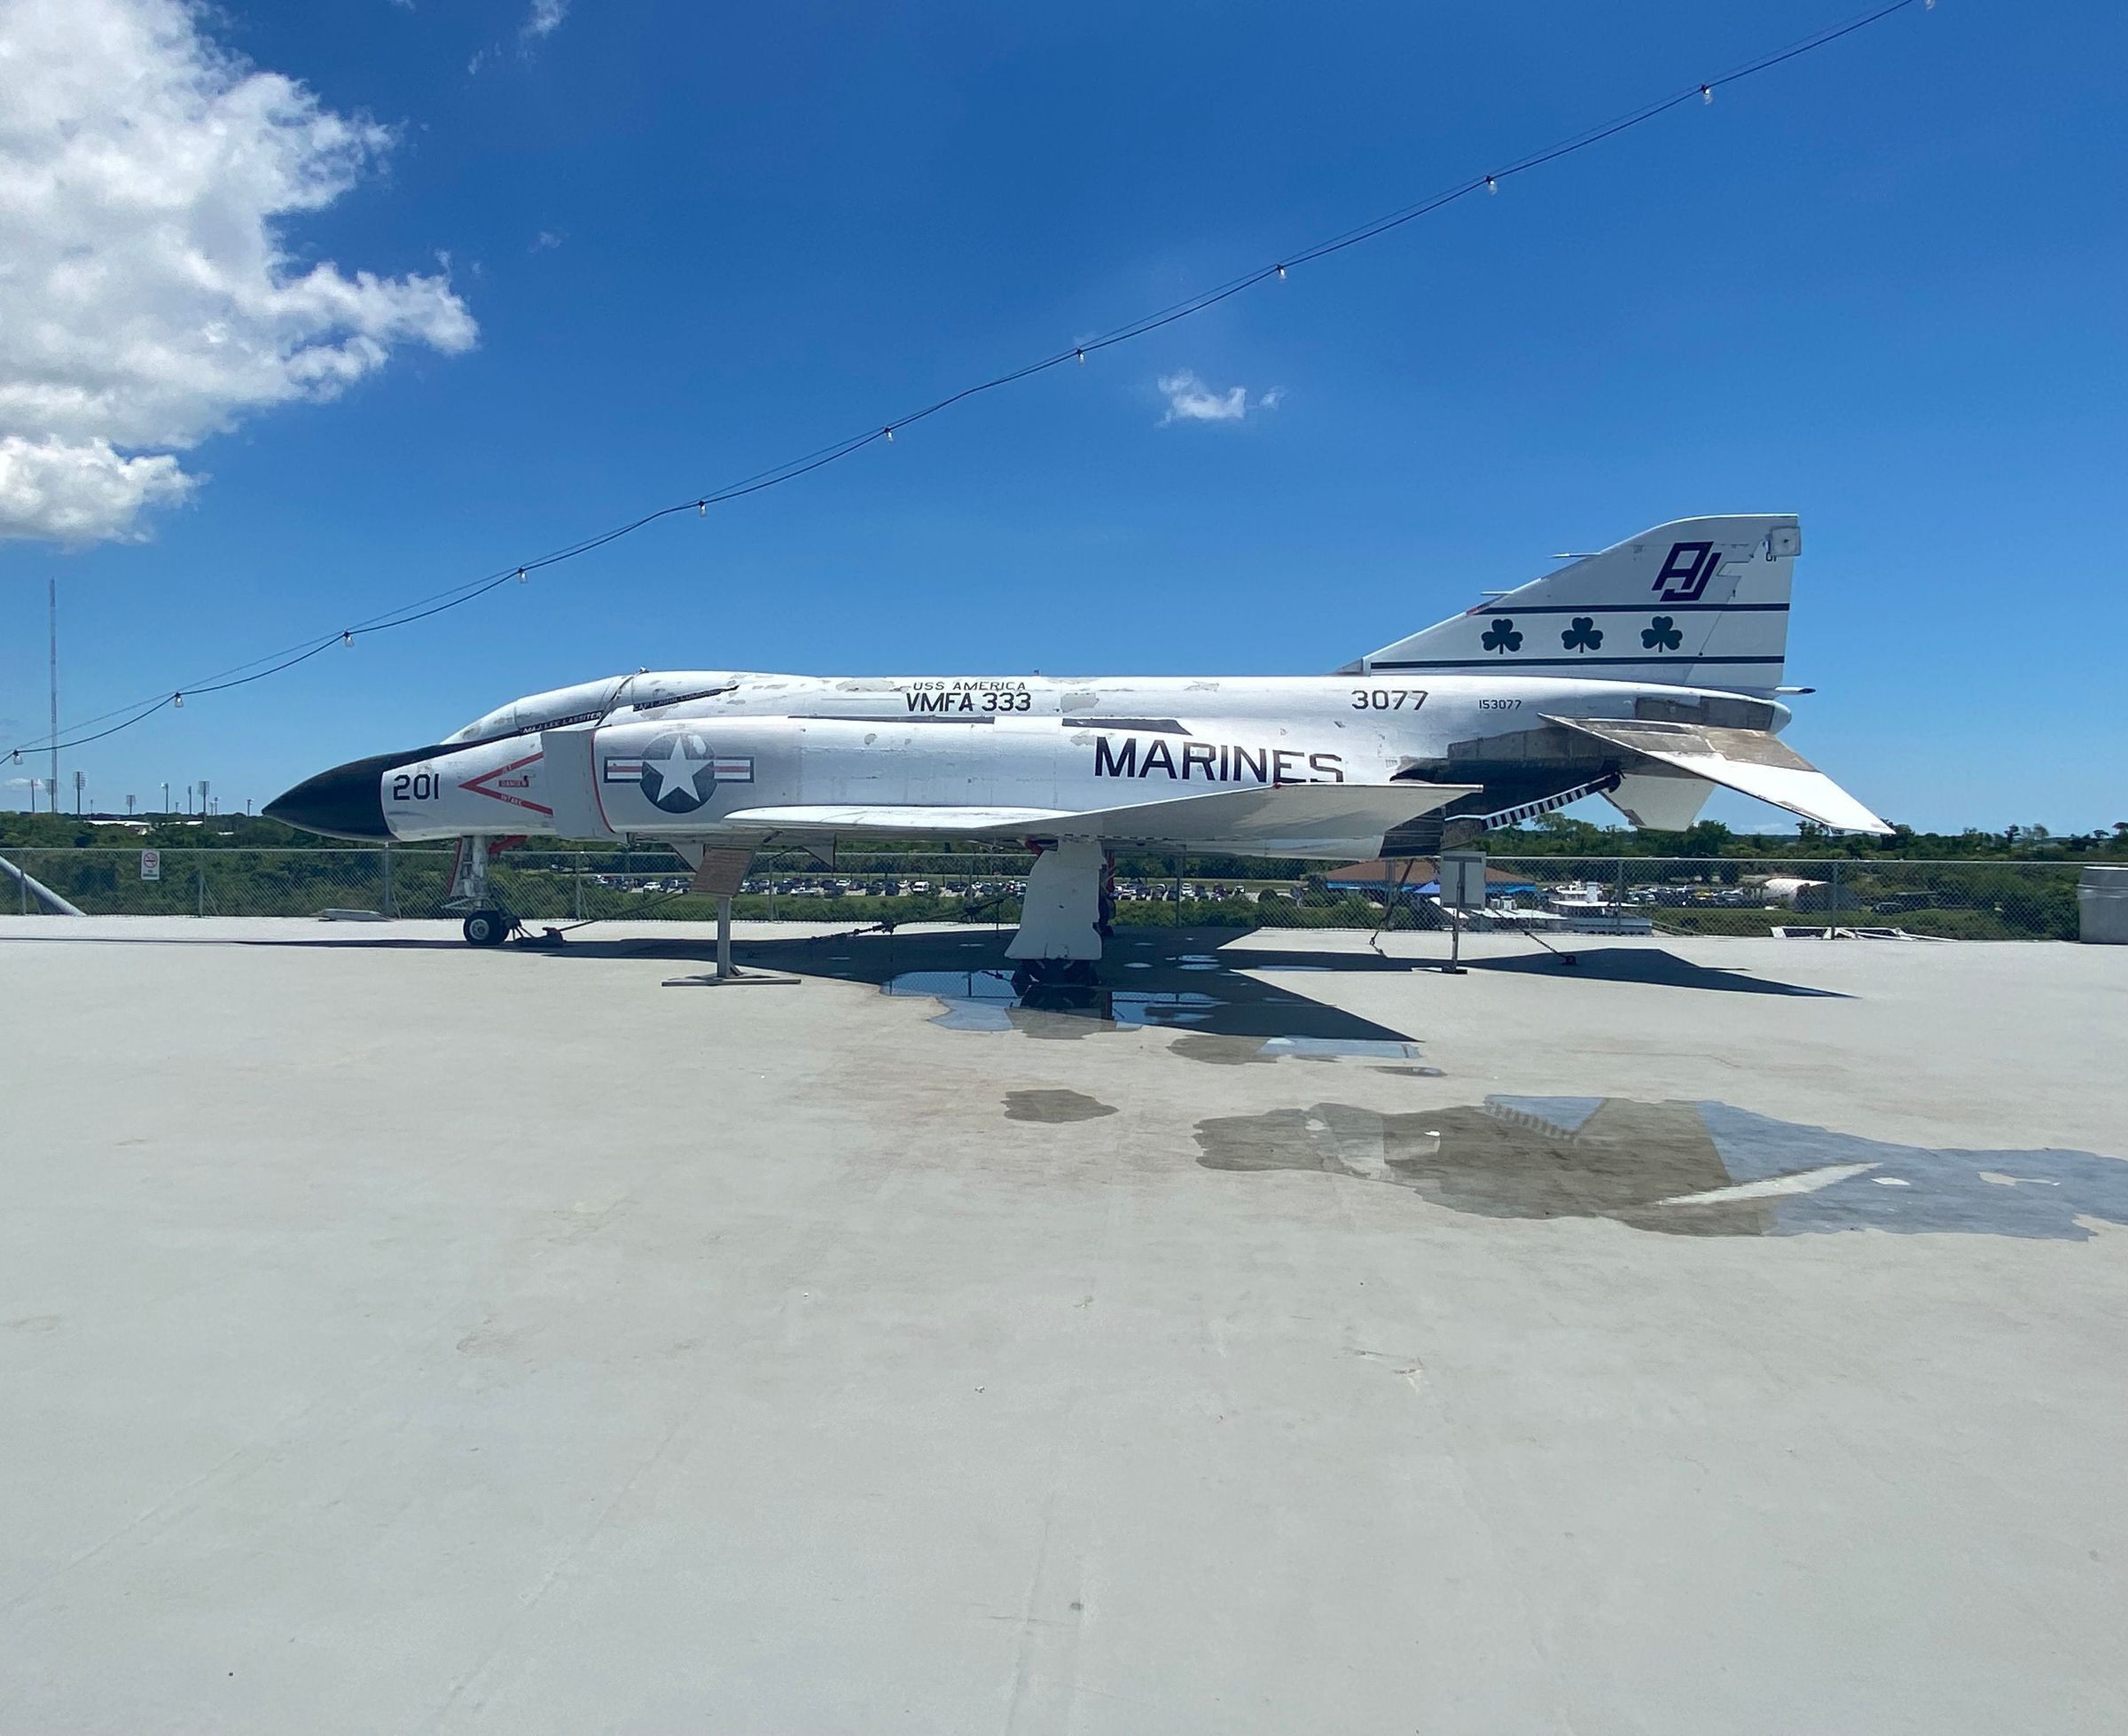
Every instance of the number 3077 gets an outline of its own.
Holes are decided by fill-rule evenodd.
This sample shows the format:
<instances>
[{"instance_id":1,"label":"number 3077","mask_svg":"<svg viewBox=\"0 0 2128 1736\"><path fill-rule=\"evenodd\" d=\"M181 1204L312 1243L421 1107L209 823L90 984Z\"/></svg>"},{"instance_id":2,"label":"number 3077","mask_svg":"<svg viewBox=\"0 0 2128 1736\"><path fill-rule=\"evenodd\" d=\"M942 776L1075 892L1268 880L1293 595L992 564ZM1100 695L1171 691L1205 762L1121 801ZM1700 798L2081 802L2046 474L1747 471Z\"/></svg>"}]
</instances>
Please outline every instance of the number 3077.
<instances>
[{"instance_id":1,"label":"number 3077","mask_svg":"<svg viewBox=\"0 0 2128 1736\"><path fill-rule=\"evenodd\" d=\"M1379 687L1361 690L1352 690L1351 698L1352 709L1417 709L1426 696L1421 690L1391 690Z\"/></svg>"}]
</instances>

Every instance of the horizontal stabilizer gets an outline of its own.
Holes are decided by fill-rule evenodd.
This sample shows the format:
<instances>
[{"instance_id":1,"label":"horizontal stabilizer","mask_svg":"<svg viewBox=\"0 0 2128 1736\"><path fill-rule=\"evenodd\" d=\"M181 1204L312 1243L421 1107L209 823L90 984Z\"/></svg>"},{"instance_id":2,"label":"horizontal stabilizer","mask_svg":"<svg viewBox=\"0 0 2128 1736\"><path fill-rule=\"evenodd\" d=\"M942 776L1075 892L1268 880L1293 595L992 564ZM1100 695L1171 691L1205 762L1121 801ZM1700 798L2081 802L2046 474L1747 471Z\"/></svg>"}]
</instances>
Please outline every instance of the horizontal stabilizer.
<instances>
[{"instance_id":1,"label":"horizontal stabilizer","mask_svg":"<svg viewBox=\"0 0 2128 1736\"><path fill-rule=\"evenodd\" d=\"M1385 833L1473 792L1476 786L1397 782L1380 785L1306 783L1228 790L1157 802L1076 812L1037 809L896 805L790 806L742 809L725 816L721 825L764 832L906 837L945 836L1013 840L1029 837L1092 838L1107 842L1168 848L1232 848L1252 854L1343 857L1360 846L1377 850Z\"/></svg>"},{"instance_id":2,"label":"horizontal stabilizer","mask_svg":"<svg viewBox=\"0 0 2128 1736\"><path fill-rule=\"evenodd\" d=\"M1889 834L1893 829L1769 731L1654 721L1590 720L1553 716L1546 720L1626 751L1775 805L1834 830Z\"/></svg>"}]
</instances>

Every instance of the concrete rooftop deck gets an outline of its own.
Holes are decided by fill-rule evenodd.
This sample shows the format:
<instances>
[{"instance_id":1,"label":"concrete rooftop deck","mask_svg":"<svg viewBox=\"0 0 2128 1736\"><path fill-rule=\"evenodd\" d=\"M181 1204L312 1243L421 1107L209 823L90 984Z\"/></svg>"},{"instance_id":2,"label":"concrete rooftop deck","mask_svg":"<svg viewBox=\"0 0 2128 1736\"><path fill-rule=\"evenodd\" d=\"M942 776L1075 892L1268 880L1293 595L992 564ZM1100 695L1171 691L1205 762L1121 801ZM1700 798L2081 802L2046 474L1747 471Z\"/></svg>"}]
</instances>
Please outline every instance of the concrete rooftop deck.
<instances>
[{"instance_id":1,"label":"concrete rooftop deck","mask_svg":"<svg viewBox=\"0 0 2128 1736\"><path fill-rule=\"evenodd\" d=\"M1111 952L1115 1000L1079 1008L1011 1005L987 932L804 942L751 930L741 961L807 973L796 987L668 987L708 965L700 930L605 924L561 953L468 951L440 924L0 919L0 1730L993 1732L2114 1732L2128 1726L2128 950L2052 945L1585 941L1572 968L1511 937L1479 937L1466 977L1412 967L1439 938L1279 935L1134 936Z\"/></svg>"}]
</instances>

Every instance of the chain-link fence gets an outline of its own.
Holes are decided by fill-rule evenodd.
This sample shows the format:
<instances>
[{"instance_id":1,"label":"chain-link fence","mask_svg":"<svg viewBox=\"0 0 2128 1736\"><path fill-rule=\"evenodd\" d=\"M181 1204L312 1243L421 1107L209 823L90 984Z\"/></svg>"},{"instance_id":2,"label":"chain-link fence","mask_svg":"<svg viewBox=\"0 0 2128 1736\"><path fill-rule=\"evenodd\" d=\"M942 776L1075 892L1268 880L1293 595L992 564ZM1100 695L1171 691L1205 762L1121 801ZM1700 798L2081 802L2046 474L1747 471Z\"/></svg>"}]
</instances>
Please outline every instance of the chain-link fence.
<instances>
[{"instance_id":1,"label":"chain-link fence","mask_svg":"<svg viewBox=\"0 0 2128 1736\"><path fill-rule=\"evenodd\" d=\"M1489 858L1489 910L1470 925L1541 932L1764 935L1783 928L1872 928L1956 939L2074 939L2077 929L2077 864L2010 861L1499 856ZM33 880L88 914L447 917L454 855L449 848L394 848L160 850L17 848L5 854L22 876L0 879L0 909L39 911ZM1441 927L1435 864L1427 857L1338 869L1310 863L1124 854L1118 856L1115 884L1117 927ZM928 920L1016 923L1032 856L1021 851L843 851L832 865L800 851L757 856L734 908L739 918L857 923ZM506 852L490 865L492 901L531 922L634 918L712 920L715 900L690 891L690 871L666 848Z\"/></svg>"},{"instance_id":2,"label":"chain-link fence","mask_svg":"<svg viewBox=\"0 0 2128 1736\"><path fill-rule=\"evenodd\" d=\"M2078 929L2078 864L2073 862L1931 861L1864 857L1772 861L1762 858L1492 857L1488 864L1489 901L1495 923L1542 928L1547 917L1569 932L1628 931L1679 934L1764 935L1781 929L1840 927L1954 939L2076 939Z\"/></svg>"}]
</instances>

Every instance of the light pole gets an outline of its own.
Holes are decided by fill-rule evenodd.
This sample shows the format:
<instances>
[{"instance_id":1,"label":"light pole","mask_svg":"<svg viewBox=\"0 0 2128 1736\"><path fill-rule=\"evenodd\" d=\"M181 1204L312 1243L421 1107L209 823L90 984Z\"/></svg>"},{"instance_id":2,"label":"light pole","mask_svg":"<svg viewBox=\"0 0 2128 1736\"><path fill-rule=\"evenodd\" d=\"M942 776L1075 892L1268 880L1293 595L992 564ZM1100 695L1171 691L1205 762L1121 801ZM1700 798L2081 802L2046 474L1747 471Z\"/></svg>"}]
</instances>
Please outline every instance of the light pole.
<instances>
[{"instance_id":1,"label":"light pole","mask_svg":"<svg viewBox=\"0 0 2128 1736\"><path fill-rule=\"evenodd\" d=\"M168 780L163 780L160 785L162 799L161 812L167 817L170 811L170 787Z\"/></svg>"},{"instance_id":2,"label":"light pole","mask_svg":"<svg viewBox=\"0 0 2128 1736\"><path fill-rule=\"evenodd\" d=\"M59 770L56 575L48 576L48 606L51 739L49 792L55 814Z\"/></svg>"}]
</instances>

